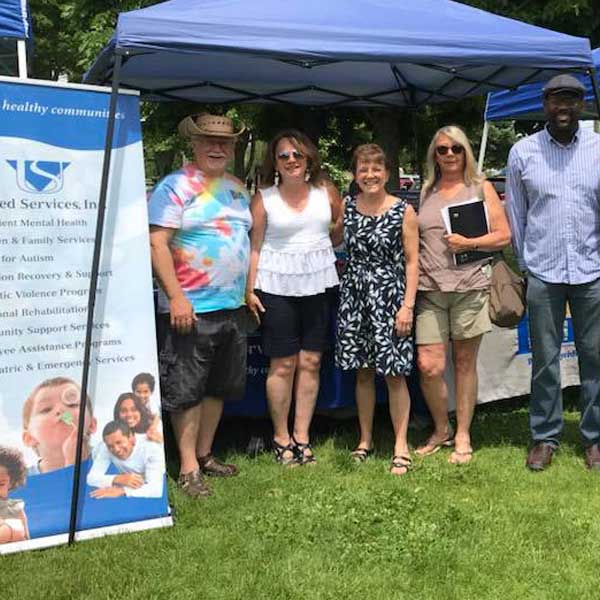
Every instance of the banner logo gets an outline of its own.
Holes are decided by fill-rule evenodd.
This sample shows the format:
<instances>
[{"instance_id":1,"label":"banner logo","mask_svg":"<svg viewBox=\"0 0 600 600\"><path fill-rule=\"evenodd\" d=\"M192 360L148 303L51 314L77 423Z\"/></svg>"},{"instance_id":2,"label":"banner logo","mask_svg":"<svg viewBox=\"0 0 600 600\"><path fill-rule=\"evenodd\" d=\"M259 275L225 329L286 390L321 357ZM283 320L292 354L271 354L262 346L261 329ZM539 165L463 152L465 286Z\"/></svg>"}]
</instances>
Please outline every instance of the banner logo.
<instances>
[{"instance_id":1,"label":"banner logo","mask_svg":"<svg viewBox=\"0 0 600 600\"><path fill-rule=\"evenodd\" d=\"M17 185L22 191L30 193L49 194L59 192L63 187L64 179L63 175L65 170L70 164L69 162L44 161L28 160L6 160L9 164L16 172Z\"/></svg>"}]
</instances>

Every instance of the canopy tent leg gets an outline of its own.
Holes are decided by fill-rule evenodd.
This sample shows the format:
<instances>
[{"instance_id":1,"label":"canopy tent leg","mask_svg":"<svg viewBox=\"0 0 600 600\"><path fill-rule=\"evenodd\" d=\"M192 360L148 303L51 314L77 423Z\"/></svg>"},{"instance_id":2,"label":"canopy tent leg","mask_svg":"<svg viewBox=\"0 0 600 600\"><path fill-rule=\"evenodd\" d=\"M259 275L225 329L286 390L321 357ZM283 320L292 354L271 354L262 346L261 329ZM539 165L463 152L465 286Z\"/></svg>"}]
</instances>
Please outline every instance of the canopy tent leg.
<instances>
[{"instance_id":1,"label":"canopy tent leg","mask_svg":"<svg viewBox=\"0 0 600 600\"><path fill-rule=\"evenodd\" d=\"M478 166L478 170L481 174L483 172L483 168L487 146L489 131L490 122L486 120L484 123L482 134L481 142L479 151Z\"/></svg>"},{"instance_id":2,"label":"canopy tent leg","mask_svg":"<svg viewBox=\"0 0 600 600\"><path fill-rule=\"evenodd\" d=\"M18 70L19 78L24 79L28 79L27 66L27 55L26 44L25 40L17 40L17 52Z\"/></svg>"},{"instance_id":3,"label":"canopy tent leg","mask_svg":"<svg viewBox=\"0 0 600 600\"><path fill-rule=\"evenodd\" d=\"M411 111L411 121L413 137L413 145L416 164L415 165L417 174L419 175L421 184L422 185L424 181L423 174L422 163L420 159L419 131L417 109L413 108Z\"/></svg>"},{"instance_id":4,"label":"canopy tent leg","mask_svg":"<svg viewBox=\"0 0 600 600\"><path fill-rule=\"evenodd\" d=\"M113 140L114 136L115 122L122 56L117 50L115 57L106 136L100 189L90 283L88 295L87 318L83 365L79 406L79 412L76 453L70 515L68 545L74 544L77 524L84 432L87 398L87 390L90 371L90 358L95 306L101 253L103 232Z\"/></svg>"}]
</instances>

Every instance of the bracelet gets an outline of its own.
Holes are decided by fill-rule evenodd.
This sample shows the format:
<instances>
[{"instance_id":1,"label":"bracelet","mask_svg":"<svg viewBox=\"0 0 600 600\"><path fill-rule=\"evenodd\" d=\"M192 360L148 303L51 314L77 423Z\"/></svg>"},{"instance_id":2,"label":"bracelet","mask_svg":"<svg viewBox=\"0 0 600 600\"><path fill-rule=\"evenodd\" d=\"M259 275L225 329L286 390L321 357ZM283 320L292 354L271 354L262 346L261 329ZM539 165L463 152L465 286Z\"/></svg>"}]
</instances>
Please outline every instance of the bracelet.
<instances>
[{"instance_id":1,"label":"bracelet","mask_svg":"<svg viewBox=\"0 0 600 600\"><path fill-rule=\"evenodd\" d=\"M402 304L402 306L412 311L413 309L414 311L414 305L415 307L414 303L413 305Z\"/></svg>"}]
</instances>

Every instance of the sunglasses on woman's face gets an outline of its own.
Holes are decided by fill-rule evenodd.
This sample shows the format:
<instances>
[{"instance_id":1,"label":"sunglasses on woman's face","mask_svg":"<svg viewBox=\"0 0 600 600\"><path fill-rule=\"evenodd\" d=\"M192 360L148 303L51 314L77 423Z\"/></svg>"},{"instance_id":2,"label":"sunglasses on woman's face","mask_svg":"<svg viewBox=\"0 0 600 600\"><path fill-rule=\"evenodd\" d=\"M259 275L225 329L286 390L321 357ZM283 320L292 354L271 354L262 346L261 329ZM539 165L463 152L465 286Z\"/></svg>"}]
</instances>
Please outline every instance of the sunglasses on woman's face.
<instances>
[{"instance_id":1,"label":"sunglasses on woman's face","mask_svg":"<svg viewBox=\"0 0 600 600\"><path fill-rule=\"evenodd\" d=\"M450 151L455 155L463 154L464 148L460 144L455 144L451 146L440 145L436 147L437 154L441 156L446 155Z\"/></svg>"},{"instance_id":2,"label":"sunglasses on woman's face","mask_svg":"<svg viewBox=\"0 0 600 600\"><path fill-rule=\"evenodd\" d=\"M285 161L289 160L291 156L292 157L296 160L300 160L304 158L303 154L297 150L293 150L292 152L286 152L288 151L281 152L277 154L277 159L284 161Z\"/></svg>"}]
</instances>

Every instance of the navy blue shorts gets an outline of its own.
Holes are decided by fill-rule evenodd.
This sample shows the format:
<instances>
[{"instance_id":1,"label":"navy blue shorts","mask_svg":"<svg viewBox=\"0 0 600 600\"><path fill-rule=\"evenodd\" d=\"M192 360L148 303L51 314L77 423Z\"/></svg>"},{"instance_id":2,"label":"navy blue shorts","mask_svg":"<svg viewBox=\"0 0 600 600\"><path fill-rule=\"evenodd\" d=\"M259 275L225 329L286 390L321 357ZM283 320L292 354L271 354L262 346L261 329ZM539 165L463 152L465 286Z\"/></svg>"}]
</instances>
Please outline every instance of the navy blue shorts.
<instances>
[{"instance_id":1,"label":"navy blue shorts","mask_svg":"<svg viewBox=\"0 0 600 600\"><path fill-rule=\"evenodd\" d=\"M330 341L329 324L331 299L332 295L329 291L314 295L298 297L275 295L258 290L256 291L265 309L265 313L261 313L263 349L264 354L270 357L278 358L298 354L300 350L323 352L328 346Z\"/></svg>"}]
</instances>

